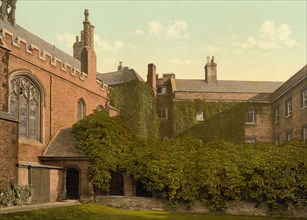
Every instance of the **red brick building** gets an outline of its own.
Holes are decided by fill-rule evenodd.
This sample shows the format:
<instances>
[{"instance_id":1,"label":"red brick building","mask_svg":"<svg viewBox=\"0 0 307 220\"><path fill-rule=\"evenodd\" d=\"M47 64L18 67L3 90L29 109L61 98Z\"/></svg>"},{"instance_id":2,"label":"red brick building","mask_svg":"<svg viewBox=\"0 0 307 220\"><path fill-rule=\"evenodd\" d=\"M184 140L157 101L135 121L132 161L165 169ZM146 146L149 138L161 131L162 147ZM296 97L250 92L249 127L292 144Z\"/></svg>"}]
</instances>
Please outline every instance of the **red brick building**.
<instances>
[{"instance_id":1,"label":"red brick building","mask_svg":"<svg viewBox=\"0 0 307 220\"><path fill-rule=\"evenodd\" d=\"M214 56L210 61L209 57L204 69L204 79L197 80L185 79L176 79L174 73L164 74L160 79L156 73L156 66L153 64L148 65L148 69L147 82L156 90L157 96L157 110L160 116L160 137L173 137L179 134L175 128L177 110L175 106L177 102L199 100L211 103L256 103L261 105L261 109L248 109L246 113L246 120L244 130L245 142L268 142L283 143L292 139L307 141L307 135L307 67L305 66L297 73L286 82L243 81L235 81L217 80L217 65L214 60ZM206 123L203 118L202 112L192 112L194 123Z\"/></svg>"},{"instance_id":2,"label":"red brick building","mask_svg":"<svg viewBox=\"0 0 307 220\"><path fill-rule=\"evenodd\" d=\"M69 147L62 138L64 131L65 137L70 137L69 128L76 122L92 112L95 108L106 108L112 117L117 112L109 105L108 92L108 87L96 78L96 57L94 49L94 28L89 21L89 14L86 9L80 43L74 47L77 58L71 56L21 27L15 21L15 1L2 0L0 27L0 87L1 91L0 100L0 156L6 160L1 160L0 178L1 182L0 188L4 188L12 184L31 185L33 189L32 202L49 202L57 200L76 198L83 200L92 198L93 190L88 177L88 159ZM67 150L56 151L59 144Z\"/></svg>"}]
</instances>

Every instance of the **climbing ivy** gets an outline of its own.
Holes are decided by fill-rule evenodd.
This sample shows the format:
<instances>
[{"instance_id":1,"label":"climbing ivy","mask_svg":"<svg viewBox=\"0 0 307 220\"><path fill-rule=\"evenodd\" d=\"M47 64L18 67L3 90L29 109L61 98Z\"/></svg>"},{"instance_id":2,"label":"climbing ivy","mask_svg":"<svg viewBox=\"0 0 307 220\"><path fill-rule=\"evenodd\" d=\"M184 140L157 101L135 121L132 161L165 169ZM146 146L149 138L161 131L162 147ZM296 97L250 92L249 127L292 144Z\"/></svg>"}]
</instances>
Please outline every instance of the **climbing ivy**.
<instances>
[{"instance_id":1,"label":"climbing ivy","mask_svg":"<svg viewBox=\"0 0 307 220\"><path fill-rule=\"evenodd\" d=\"M217 139L222 139L237 143L242 143L244 139L245 112L249 109L255 109L258 113L261 109L263 104L258 103L214 102L207 102L203 100L185 100L174 102L174 121L173 128L175 137L176 136L188 135L207 142ZM196 115L202 113L204 121L197 122Z\"/></svg>"},{"instance_id":2,"label":"climbing ivy","mask_svg":"<svg viewBox=\"0 0 307 220\"><path fill-rule=\"evenodd\" d=\"M90 162L90 172L93 184L98 188L108 191L111 171L120 170L125 171L157 196L165 198L175 205L182 203L190 206L198 200L206 204L210 210L221 211L225 209L227 200L252 201L259 204L266 203L273 210L283 207L289 208L294 207L303 207L307 205L307 149L306 144L295 142L289 142L282 146L278 146L268 143L246 144L237 144L222 140L217 140L207 143L192 137L181 137L169 139L149 138L141 138L134 135L119 116L110 118L106 111L97 111L77 122L73 127L73 131L76 137L76 147L81 154L89 156Z\"/></svg>"},{"instance_id":3,"label":"climbing ivy","mask_svg":"<svg viewBox=\"0 0 307 220\"><path fill-rule=\"evenodd\" d=\"M156 110L156 102L154 94L152 90L146 83L135 80L122 84L110 89L110 93L111 105L119 110L119 114L126 122L131 131L138 136L147 137L158 137L159 133L159 119Z\"/></svg>"}]
</instances>

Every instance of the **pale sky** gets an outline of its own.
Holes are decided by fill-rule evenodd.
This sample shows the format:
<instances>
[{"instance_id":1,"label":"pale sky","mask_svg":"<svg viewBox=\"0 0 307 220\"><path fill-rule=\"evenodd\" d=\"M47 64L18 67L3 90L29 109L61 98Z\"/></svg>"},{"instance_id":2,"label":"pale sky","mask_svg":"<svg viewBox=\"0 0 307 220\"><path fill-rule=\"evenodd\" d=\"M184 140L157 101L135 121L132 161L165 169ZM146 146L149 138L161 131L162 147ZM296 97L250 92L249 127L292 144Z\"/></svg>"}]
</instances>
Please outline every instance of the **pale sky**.
<instances>
[{"instance_id":1,"label":"pale sky","mask_svg":"<svg viewBox=\"0 0 307 220\"><path fill-rule=\"evenodd\" d=\"M306 52L307 30L306 1L292 1L288 0L280 1L163 1L140 1L68 0L64 1L46 0L18 0L16 12L16 22L21 26L59 48L72 55L72 46L77 36L83 28L84 9L88 9L90 14L89 19L95 27L95 49L97 57L97 68L100 73L116 71L119 61L122 61L124 66L132 67L146 81L147 63L156 63L158 73L176 73L176 78L187 79L204 79L204 66L208 56L215 56L219 80L236 80L285 81L303 67L307 62Z\"/></svg>"}]
</instances>

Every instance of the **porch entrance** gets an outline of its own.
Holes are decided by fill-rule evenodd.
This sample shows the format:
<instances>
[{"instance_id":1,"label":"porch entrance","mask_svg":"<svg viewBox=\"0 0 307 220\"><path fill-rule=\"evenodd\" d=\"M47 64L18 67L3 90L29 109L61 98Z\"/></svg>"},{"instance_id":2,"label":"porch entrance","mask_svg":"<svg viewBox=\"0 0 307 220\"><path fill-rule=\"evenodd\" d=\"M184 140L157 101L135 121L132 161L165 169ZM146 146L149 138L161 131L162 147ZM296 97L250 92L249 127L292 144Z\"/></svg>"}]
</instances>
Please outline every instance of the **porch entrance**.
<instances>
[{"instance_id":1,"label":"porch entrance","mask_svg":"<svg viewBox=\"0 0 307 220\"><path fill-rule=\"evenodd\" d=\"M66 199L79 199L79 171L75 168L71 167L66 170Z\"/></svg>"}]
</instances>

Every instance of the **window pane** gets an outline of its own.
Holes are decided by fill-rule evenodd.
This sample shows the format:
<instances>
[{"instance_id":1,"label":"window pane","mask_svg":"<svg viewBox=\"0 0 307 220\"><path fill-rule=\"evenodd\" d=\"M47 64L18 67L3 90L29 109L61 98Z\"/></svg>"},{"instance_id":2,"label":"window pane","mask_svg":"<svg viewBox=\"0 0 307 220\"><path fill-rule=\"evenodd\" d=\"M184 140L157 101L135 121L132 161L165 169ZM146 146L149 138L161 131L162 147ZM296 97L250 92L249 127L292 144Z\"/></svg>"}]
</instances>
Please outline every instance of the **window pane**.
<instances>
[{"instance_id":1,"label":"window pane","mask_svg":"<svg viewBox=\"0 0 307 220\"><path fill-rule=\"evenodd\" d=\"M20 113L19 117L20 123L20 135L26 137L27 137L27 131L28 119L27 114L28 116L27 112L28 114L27 105L27 101L22 95L20 102Z\"/></svg>"},{"instance_id":2,"label":"window pane","mask_svg":"<svg viewBox=\"0 0 307 220\"><path fill-rule=\"evenodd\" d=\"M10 107L10 112L14 115L18 116L20 122L19 126L19 130L20 135L27 138L39 140L40 120L40 95L39 91L33 82L28 79L28 78L24 76L20 76L10 81L10 101L9 99Z\"/></svg>"},{"instance_id":3,"label":"window pane","mask_svg":"<svg viewBox=\"0 0 307 220\"><path fill-rule=\"evenodd\" d=\"M254 112L255 114L254 110L248 110L246 113L246 123L255 123L255 117Z\"/></svg>"},{"instance_id":4,"label":"window pane","mask_svg":"<svg viewBox=\"0 0 307 220\"><path fill-rule=\"evenodd\" d=\"M37 139L37 118L38 114L37 113L38 109L37 104L35 101L31 101L30 107L30 111L29 118L30 116L29 123L29 138L32 139Z\"/></svg>"},{"instance_id":5,"label":"window pane","mask_svg":"<svg viewBox=\"0 0 307 220\"><path fill-rule=\"evenodd\" d=\"M14 115L16 117L17 115L18 110L17 112L18 105L17 98L18 97L12 96L11 96L10 99L10 113Z\"/></svg>"}]
</instances>

